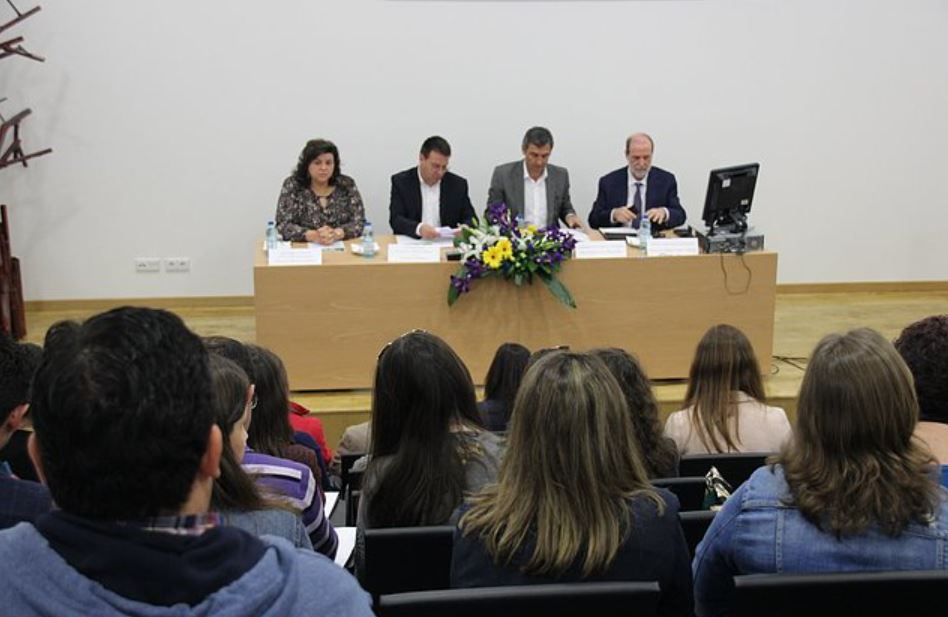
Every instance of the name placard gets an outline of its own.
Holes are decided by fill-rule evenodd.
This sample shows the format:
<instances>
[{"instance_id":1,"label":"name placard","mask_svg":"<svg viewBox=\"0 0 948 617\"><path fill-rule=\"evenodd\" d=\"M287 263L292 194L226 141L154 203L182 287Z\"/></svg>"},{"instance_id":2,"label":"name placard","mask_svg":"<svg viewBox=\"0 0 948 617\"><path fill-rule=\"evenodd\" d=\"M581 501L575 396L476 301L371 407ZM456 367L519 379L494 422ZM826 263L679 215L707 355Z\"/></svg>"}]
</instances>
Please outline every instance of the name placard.
<instances>
[{"instance_id":1,"label":"name placard","mask_svg":"<svg viewBox=\"0 0 948 617\"><path fill-rule=\"evenodd\" d=\"M272 266L289 266L322 265L322 249L309 247L303 248L293 248L286 243L288 245L268 250L268 264Z\"/></svg>"},{"instance_id":2,"label":"name placard","mask_svg":"<svg viewBox=\"0 0 948 617\"><path fill-rule=\"evenodd\" d=\"M575 258L580 259L596 259L619 258L625 258L627 254L626 243L620 240L609 240L605 241L592 241L577 243L575 247Z\"/></svg>"},{"instance_id":3,"label":"name placard","mask_svg":"<svg viewBox=\"0 0 948 617\"><path fill-rule=\"evenodd\" d=\"M441 249L438 245L389 244L388 249L387 260L391 263L436 263L440 261Z\"/></svg>"},{"instance_id":4,"label":"name placard","mask_svg":"<svg viewBox=\"0 0 948 617\"><path fill-rule=\"evenodd\" d=\"M649 257L654 256L683 256L698 255L700 252L697 238L653 238L648 241L646 252Z\"/></svg>"}]
</instances>

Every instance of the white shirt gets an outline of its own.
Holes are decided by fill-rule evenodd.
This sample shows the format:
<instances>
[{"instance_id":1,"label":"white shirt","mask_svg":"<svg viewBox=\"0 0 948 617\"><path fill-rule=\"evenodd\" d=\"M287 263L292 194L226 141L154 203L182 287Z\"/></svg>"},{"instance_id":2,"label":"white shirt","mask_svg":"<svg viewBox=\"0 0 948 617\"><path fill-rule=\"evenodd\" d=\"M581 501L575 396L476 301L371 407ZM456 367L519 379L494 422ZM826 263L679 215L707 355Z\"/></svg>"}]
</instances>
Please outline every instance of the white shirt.
<instances>
[{"instance_id":1,"label":"white shirt","mask_svg":"<svg viewBox=\"0 0 948 617\"><path fill-rule=\"evenodd\" d=\"M635 178L630 169L627 168L627 185L628 187L627 206L631 208L633 206L636 187L636 183L641 183L641 202L644 209L646 201L648 171L641 181Z\"/></svg>"},{"instance_id":2,"label":"white shirt","mask_svg":"<svg viewBox=\"0 0 948 617\"><path fill-rule=\"evenodd\" d=\"M543 227L547 225L547 203L546 180L548 175L548 171L545 167L542 176L535 182L530 176L527 169L526 163L524 161L523 166L524 190L524 224L533 224L539 227Z\"/></svg>"},{"instance_id":3,"label":"white shirt","mask_svg":"<svg viewBox=\"0 0 948 617\"><path fill-rule=\"evenodd\" d=\"M420 229L422 224L427 224L433 227L440 227L440 180L433 185L426 184L418 169L418 175L420 186L422 205L422 216L421 221L416 228L416 235L420 235Z\"/></svg>"},{"instance_id":4,"label":"white shirt","mask_svg":"<svg viewBox=\"0 0 948 617\"><path fill-rule=\"evenodd\" d=\"M736 413L729 418L729 429L741 452L777 452L790 436L792 429L784 410L778 407L768 406L752 398L743 392L736 392L734 400ZM700 440L693 416L693 408L690 407L670 414L665 425L665 434L676 442L681 455L700 454L709 454L709 447ZM724 445L723 438L717 435L719 442Z\"/></svg>"}]
</instances>

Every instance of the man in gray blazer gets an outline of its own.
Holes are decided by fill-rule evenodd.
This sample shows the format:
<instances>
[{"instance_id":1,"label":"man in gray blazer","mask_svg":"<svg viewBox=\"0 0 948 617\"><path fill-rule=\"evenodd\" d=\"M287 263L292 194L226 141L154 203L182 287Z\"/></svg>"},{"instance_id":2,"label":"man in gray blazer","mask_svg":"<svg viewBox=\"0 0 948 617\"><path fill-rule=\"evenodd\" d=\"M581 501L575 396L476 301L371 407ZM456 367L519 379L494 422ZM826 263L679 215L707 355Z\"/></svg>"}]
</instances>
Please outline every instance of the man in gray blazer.
<instances>
[{"instance_id":1,"label":"man in gray blazer","mask_svg":"<svg viewBox=\"0 0 948 617\"><path fill-rule=\"evenodd\" d=\"M522 144L523 159L497 166L493 173L488 193L488 205L505 202L514 217L521 216L525 224L534 224L539 227L556 226L559 219L569 228L581 228L582 224L570 201L568 170L548 163L553 146L553 136L547 128L533 127L526 132Z\"/></svg>"}]
</instances>

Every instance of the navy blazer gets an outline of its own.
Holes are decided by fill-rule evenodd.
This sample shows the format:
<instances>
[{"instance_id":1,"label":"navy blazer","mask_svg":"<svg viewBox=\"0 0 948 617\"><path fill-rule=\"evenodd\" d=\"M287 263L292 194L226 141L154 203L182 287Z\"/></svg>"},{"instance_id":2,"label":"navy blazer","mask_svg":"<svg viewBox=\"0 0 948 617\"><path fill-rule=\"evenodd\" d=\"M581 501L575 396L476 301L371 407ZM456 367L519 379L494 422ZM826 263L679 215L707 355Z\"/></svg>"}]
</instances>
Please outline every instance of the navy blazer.
<instances>
[{"instance_id":1,"label":"navy blazer","mask_svg":"<svg viewBox=\"0 0 948 617\"><path fill-rule=\"evenodd\" d=\"M422 203L420 183L417 166L392 175L391 179L390 224L394 233L418 238L416 231L422 217ZM440 225L453 228L461 224L470 224L475 216L475 212L468 195L468 184L465 179L448 171L441 179L440 190Z\"/></svg>"},{"instance_id":2,"label":"navy blazer","mask_svg":"<svg viewBox=\"0 0 948 617\"><path fill-rule=\"evenodd\" d=\"M686 214L679 200L675 175L653 165L648 172L645 200L645 211L658 207L665 207L668 211L668 218L664 224L657 226L653 224L653 228L664 229L680 226L686 221ZM628 202L628 167L623 167L602 177L599 182L598 193L588 219L589 225L594 228L618 226L610 220L611 212L614 208L626 206ZM637 228L641 218L636 218L632 225Z\"/></svg>"}]
</instances>

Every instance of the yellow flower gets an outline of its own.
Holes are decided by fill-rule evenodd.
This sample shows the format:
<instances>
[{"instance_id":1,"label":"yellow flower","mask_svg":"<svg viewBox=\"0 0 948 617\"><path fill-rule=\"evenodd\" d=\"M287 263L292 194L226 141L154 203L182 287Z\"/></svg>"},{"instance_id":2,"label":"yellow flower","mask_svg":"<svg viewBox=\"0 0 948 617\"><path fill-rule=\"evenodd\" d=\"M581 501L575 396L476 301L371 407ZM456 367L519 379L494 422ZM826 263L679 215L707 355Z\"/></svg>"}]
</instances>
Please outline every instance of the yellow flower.
<instances>
[{"instance_id":1,"label":"yellow flower","mask_svg":"<svg viewBox=\"0 0 948 617\"><path fill-rule=\"evenodd\" d=\"M497 245L495 245L483 251L481 256L483 261L486 266L492 269L498 269L500 266L503 259L501 252Z\"/></svg>"},{"instance_id":2,"label":"yellow flower","mask_svg":"<svg viewBox=\"0 0 948 617\"><path fill-rule=\"evenodd\" d=\"M508 238L502 238L496 243L495 248L499 249L502 260L507 260L512 259L513 255L513 248L512 244Z\"/></svg>"},{"instance_id":3,"label":"yellow flower","mask_svg":"<svg viewBox=\"0 0 948 617\"><path fill-rule=\"evenodd\" d=\"M528 224L525 231L526 231L525 235L530 236L532 236L536 234L538 227L534 224Z\"/></svg>"}]
</instances>

